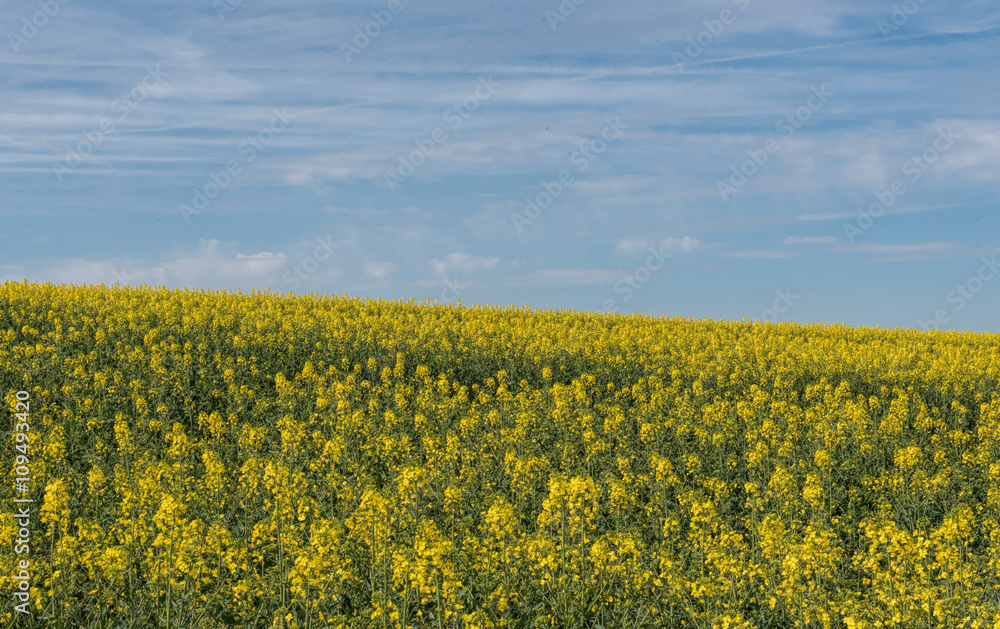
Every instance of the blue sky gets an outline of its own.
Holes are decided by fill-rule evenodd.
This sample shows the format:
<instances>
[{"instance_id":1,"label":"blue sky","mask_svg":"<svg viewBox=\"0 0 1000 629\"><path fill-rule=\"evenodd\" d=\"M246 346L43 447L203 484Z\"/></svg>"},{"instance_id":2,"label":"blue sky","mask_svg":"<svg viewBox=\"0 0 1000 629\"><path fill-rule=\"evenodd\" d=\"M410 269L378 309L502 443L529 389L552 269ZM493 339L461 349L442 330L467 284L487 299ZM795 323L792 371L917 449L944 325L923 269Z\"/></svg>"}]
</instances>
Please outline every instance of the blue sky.
<instances>
[{"instance_id":1,"label":"blue sky","mask_svg":"<svg viewBox=\"0 0 1000 629\"><path fill-rule=\"evenodd\" d=\"M577 0L463 4L407 0L356 2L72 2L4 0L0 20L0 281L14 280L316 293L722 319L757 319L819 323L1000 332L1000 109L1000 10L993 1L909 2L713 0L669 2Z\"/></svg>"}]
</instances>

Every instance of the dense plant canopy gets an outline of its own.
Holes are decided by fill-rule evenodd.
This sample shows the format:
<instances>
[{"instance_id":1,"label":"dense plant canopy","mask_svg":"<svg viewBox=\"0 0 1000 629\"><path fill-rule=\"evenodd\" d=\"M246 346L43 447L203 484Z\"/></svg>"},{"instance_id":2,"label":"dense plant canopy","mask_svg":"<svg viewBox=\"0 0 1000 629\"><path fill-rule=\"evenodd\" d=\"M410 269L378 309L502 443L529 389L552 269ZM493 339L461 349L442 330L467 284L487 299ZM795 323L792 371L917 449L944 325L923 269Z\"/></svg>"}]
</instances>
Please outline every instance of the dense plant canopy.
<instances>
[{"instance_id":1,"label":"dense plant canopy","mask_svg":"<svg viewBox=\"0 0 1000 629\"><path fill-rule=\"evenodd\" d=\"M0 544L2 620L28 626L250 627L943 627L1000 627L1000 335L708 321L341 298L6 283L0 289L0 387L5 395L10 437L0 456L8 475L2 499L31 498L31 609L27 617L14 610L18 555L12 542ZM18 394L30 396L27 492L17 493L15 428ZM0 519L3 540L14 540L20 527L9 507Z\"/></svg>"}]
</instances>

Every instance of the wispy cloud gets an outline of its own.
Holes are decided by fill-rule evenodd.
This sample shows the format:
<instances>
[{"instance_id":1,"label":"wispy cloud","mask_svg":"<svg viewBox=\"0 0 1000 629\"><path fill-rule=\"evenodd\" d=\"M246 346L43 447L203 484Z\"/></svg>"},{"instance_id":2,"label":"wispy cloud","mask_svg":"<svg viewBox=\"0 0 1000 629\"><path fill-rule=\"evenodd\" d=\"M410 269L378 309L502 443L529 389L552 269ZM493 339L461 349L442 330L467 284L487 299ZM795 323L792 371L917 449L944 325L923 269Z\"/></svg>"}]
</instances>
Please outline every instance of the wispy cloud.
<instances>
[{"instance_id":1,"label":"wispy cloud","mask_svg":"<svg viewBox=\"0 0 1000 629\"><path fill-rule=\"evenodd\" d=\"M616 269L577 269L544 269L533 271L518 279L513 280L511 284L546 285L583 285L612 283L621 279L623 271Z\"/></svg>"},{"instance_id":2,"label":"wispy cloud","mask_svg":"<svg viewBox=\"0 0 1000 629\"><path fill-rule=\"evenodd\" d=\"M681 238L666 238L658 240L643 238L624 238L617 240L612 251L629 254L640 253L647 250L651 247L673 252L680 251L690 251L706 248L710 246L695 238L687 236Z\"/></svg>"},{"instance_id":3,"label":"wispy cloud","mask_svg":"<svg viewBox=\"0 0 1000 629\"><path fill-rule=\"evenodd\" d=\"M0 276L9 279L109 283L115 281L218 288L281 287L295 291L425 298L458 297L485 302L596 309L613 295L621 308L718 318L756 316L768 303L747 308L735 295L772 295L777 287L796 287L796 317L856 322L862 305L881 321L905 323L914 319L900 309L929 291L928 259L942 276L968 277L964 257L993 248L1000 229L1000 128L990 76L997 63L993 35L1000 24L990 2L923 3L919 14L886 39L878 29L892 7L851 0L753 2L730 27L692 55L686 50L731 1L587 3L553 33L535 6L413 2L348 62L340 48L371 18L372 7L304 0L290 4L231 3L222 20L210 2L181 0L168 11L152 2L130 6L62 3L59 15L18 51L0 47L6 85L0 115L0 234ZM728 203L720 203L716 182L775 137L781 146ZM233 159L244 169L189 226L176 220L177 204L215 191L213 178ZM283 106L296 120L249 163L239 145ZM811 272L820 267L863 264L872 286L897 286L901 298ZM808 104L810 86L823 84L836 94L790 135L775 125ZM996 305L986 292L954 319L957 325L994 324ZM556 192L560 176L571 181L522 235L510 218ZM876 221L860 215L898 179L909 186ZM402 158L422 165L394 192L383 178ZM98 147L60 183L52 164L90 147ZM481 75L497 81L496 97L464 106ZM943 127L962 137L946 152L927 152ZM618 117L628 128L612 142L601 135L606 119ZM168 76L143 92L137 85L157 63ZM930 165L915 182L903 169L916 156ZM135 88L142 101L123 118L118 103ZM643 282L651 247L663 269ZM97 141L92 131L110 116L116 128ZM338 247L329 253L317 242L329 234ZM619 282L635 291L627 300L613 287ZM459 130L445 115L462 110ZM289 272L301 281L293 288L281 279ZM673 54L689 57L678 73Z\"/></svg>"},{"instance_id":4,"label":"wispy cloud","mask_svg":"<svg viewBox=\"0 0 1000 629\"><path fill-rule=\"evenodd\" d=\"M834 244L839 242L839 238L831 236L823 236L819 237L815 236L800 237L796 236L791 236L784 238L783 243L787 245L802 244Z\"/></svg>"},{"instance_id":5,"label":"wispy cloud","mask_svg":"<svg viewBox=\"0 0 1000 629\"><path fill-rule=\"evenodd\" d=\"M964 207L960 204L945 204L943 205L921 206L894 208L888 209L883 213L888 216L901 215L923 212L929 212ZM797 215L796 219L802 221L852 220L857 218L857 212L834 212L830 213L806 214Z\"/></svg>"},{"instance_id":6,"label":"wispy cloud","mask_svg":"<svg viewBox=\"0 0 1000 629\"><path fill-rule=\"evenodd\" d=\"M725 257L738 258L767 259L777 259L794 257L800 254L785 250L748 250L746 251L740 251L723 254Z\"/></svg>"},{"instance_id":7,"label":"wispy cloud","mask_svg":"<svg viewBox=\"0 0 1000 629\"><path fill-rule=\"evenodd\" d=\"M174 257L154 263L140 259L95 259L73 258L53 261L48 265L33 269L28 275L32 281L95 285L121 283L136 285L203 287L216 289L232 286L239 288L269 285L277 287L279 283L279 272L290 259L283 253L262 252L249 254L238 253L235 243L227 243L216 239L198 240L195 251L177 253Z\"/></svg>"},{"instance_id":8,"label":"wispy cloud","mask_svg":"<svg viewBox=\"0 0 1000 629\"><path fill-rule=\"evenodd\" d=\"M500 262L500 257L479 257L464 253L451 253L442 259L431 259L430 264L438 274L454 273L452 272L467 273L481 269L494 269Z\"/></svg>"},{"instance_id":9,"label":"wispy cloud","mask_svg":"<svg viewBox=\"0 0 1000 629\"><path fill-rule=\"evenodd\" d=\"M365 273L369 275L380 279L385 277L394 270L395 266L393 263L389 263L365 263L364 268Z\"/></svg>"}]
</instances>

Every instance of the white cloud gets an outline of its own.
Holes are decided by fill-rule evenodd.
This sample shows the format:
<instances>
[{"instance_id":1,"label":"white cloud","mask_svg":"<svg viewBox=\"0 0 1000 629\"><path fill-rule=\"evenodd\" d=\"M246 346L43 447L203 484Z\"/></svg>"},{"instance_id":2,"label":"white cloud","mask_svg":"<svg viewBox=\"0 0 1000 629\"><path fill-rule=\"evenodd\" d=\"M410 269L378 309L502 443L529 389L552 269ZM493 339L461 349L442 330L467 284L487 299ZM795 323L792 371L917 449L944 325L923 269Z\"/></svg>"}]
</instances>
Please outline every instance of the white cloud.
<instances>
[{"instance_id":1,"label":"white cloud","mask_svg":"<svg viewBox=\"0 0 1000 629\"><path fill-rule=\"evenodd\" d=\"M897 244L859 243L851 245L846 244L837 248L838 251L847 252L878 253L905 254L939 252L963 248L959 244L955 243L941 242L932 242L931 243Z\"/></svg>"},{"instance_id":2,"label":"white cloud","mask_svg":"<svg viewBox=\"0 0 1000 629\"><path fill-rule=\"evenodd\" d=\"M154 286L224 288L250 287L268 282L277 287L280 271L289 260L285 254L265 252L251 254L233 253L235 243L226 243L216 239L198 240L197 251L153 264L138 260L104 259L92 260L77 258L59 260L57 264L30 274L33 281L96 285L101 284L111 285L117 283L132 285L148 284Z\"/></svg>"},{"instance_id":3,"label":"white cloud","mask_svg":"<svg viewBox=\"0 0 1000 629\"><path fill-rule=\"evenodd\" d=\"M500 262L500 257L478 257L463 253L450 253L443 259L431 259L429 264L440 274L444 274L454 272L470 272L479 269L494 269Z\"/></svg>"},{"instance_id":4,"label":"white cloud","mask_svg":"<svg viewBox=\"0 0 1000 629\"><path fill-rule=\"evenodd\" d=\"M238 259L258 259L285 258L284 254L274 254L270 252L262 252L260 253L247 255L243 254L237 254L236 257Z\"/></svg>"},{"instance_id":5,"label":"white cloud","mask_svg":"<svg viewBox=\"0 0 1000 629\"><path fill-rule=\"evenodd\" d=\"M395 268L394 264L386 262L387 263L365 263L363 268L367 274L380 279L386 276Z\"/></svg>"},{"instance_id":6,"label":"white cloud","mask_svg":"<svg viewBox=\"0 0 1000 629\"><path fill-rule=\"evenodd\" d=\"M284 182L294 186L320 186L326 180L350 181L360 179L374 179L381 178L386 169L382 166L385 161L385 153L372 146L365 149L357 148L353 150L345 150L336 154L324 154L311 157L280 167L285 171Z\"/></svg>"},{"instance_id":7,"label":"white cloud","mask_svg":"<svg viewBox=\"0 0 1000 629\"><path fill-rule=\"evenodd\" d=\"M762 259L777 259L793 257L799 255L794 252L790 252L786 250L747 250L725 254L726 257Z\"/></svg>"},{"instance_id":8,"label":"white cloud","mask_svg":"<svg viewBox=\"0 0 1000 629\"><path fill-rule=\"evenodd\" d=\"M708 247L708 245L697 239L686 236L682 238L667 238L657 241L658 240L639 238L629 238L619 239L613 247L613 252L632 254L639 253L647 250L651 247L673 251L691 251Z\"/></svg>"},{"instance_id":9,"label":"white cloud","mask_svg":"<svg viewBox=\"0 0 1000 629\"><path fill-rule=\"evenodd\" d=\"M525 284L538 285L559 284L580 285L604 283L611 283L622 279L624 272L616 269L542 269L527 274L522 281L511 282L515 284Z\"/></svg>"},{"instance_id":10,"label":"white cloud","mask_svg":"<svg viewBox=\"0 0 1000 629\"><path fill-rule=\"evenodd\" d=\"M995 182L1000 171L1000 122L992 120L942 120L928 125L924 132L928 136L949 130L958 137L951 148L942 153L938 163L933 164L929 169L928 174L934 171L948 172L952 173L961 172L963 177L970 180Z\"/></svg>"},{"instance_id":11,"label":"white cloud","mask_svg":"<svg viewBox=\"0 0 1000 629\"><path fill-rule=\"evenodd\" d=\"M839 242L839 238L831 236L821 237L806 237L788 236L782 242L787 245L798 244L834 244Z\"/></svg>"},{"instance_id":12,"label":"white cloud","mask_svg":"<svg viewBox=\"0 0 1000 629\"><path fill-rule=\"evenodd\" d=\"M900 245L895 245L871 243L861 243L854 245L838 245L835 251L843 253L857 253L886 254L881 257L854 257L845 259L844 264L866 264L892 262L965 258L977 258L981 256L993 256L1000 253L1000 248L972 248L959 243L940 243L920 243Z\"/></svg>"},{"instance_id":13,"label":"white cloud","mask_svg":"<svg viewBox=\"0 0 1000 629\"><path fill-rule=\"evenodd\" d=\"M857 219L859 215L856 211L852 212L817 213L797 215L797 220L804 221L850 220ZM948 204L944 205L919 206L889 209L884 212L885 216L894 215L901 215L913 213L933 211L958 208L963 206L959 204Z\"/></svg>"}]
</instances>

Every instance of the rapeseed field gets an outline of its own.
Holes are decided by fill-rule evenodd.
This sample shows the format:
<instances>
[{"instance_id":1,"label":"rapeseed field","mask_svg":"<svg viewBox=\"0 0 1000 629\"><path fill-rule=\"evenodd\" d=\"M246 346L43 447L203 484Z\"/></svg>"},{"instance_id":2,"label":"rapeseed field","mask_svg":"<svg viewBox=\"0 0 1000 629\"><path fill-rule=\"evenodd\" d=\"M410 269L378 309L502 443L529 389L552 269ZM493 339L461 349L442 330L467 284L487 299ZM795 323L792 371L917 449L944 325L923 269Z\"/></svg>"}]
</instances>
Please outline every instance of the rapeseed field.
<instances>
[{"instance_id":1,"label":"rapeseed field","mask_svg":"<svg viewBox=\"0 0 1000 629\"><path fill-rule=\"evenodd\" d=\"M7 283L0 287L0 385L7 404L1 459L8 476L0 494L0 625L21 627L550 628L1000 628L1000 335L696 320L312 296Z\"/></svg>"}]
</instances>

